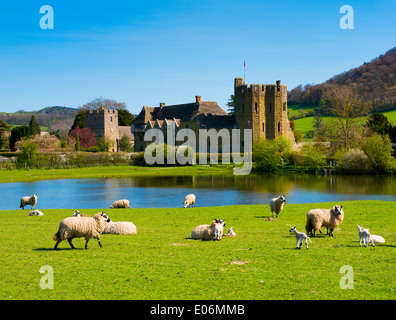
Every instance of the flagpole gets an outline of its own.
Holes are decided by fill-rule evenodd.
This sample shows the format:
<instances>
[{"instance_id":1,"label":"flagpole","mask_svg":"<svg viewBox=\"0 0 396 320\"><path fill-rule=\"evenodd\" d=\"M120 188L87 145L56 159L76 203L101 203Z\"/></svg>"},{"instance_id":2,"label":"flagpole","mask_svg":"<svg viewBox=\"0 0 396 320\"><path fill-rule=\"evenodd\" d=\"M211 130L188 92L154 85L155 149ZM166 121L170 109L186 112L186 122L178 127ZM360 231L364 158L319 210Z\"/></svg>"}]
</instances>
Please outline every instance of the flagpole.
<instances>
[{"instance_id":1,"label":"flagpole","mask_svg":"<svg viewBox=\"0 0 396 320\"><path fill-rule=\"evenodd\" d=\"M246 60L244 57L244 81L246 81Z\"/></svg>"}]
</instances>

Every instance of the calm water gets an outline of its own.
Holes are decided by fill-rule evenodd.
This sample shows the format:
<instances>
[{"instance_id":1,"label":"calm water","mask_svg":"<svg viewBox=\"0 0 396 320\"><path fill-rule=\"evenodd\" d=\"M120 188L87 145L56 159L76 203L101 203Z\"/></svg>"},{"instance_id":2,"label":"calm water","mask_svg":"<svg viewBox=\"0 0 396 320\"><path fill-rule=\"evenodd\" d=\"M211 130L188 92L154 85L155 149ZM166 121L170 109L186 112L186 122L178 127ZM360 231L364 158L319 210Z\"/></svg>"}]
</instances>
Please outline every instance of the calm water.
<instances>
[{"instance_id":1,"label":"calm water","mask_svg":"<svg viewBox=\"0 0 396 320\"><path fill-rule=\"evenodd\" d=\"M197 207L210 206L252 204L267 204L270 198L282 194L286 195L287 203L302 203L355 200L386 200L396 201L396 177L356 176L334 176L330 177L316 176L286 176L264 175L251 175L249 176L199 176L183 177L179 176L163 177L137 177L125 179L112 179L108 180L94 179L81 179L51 180L32 182L8 183L0 184L0 191L1 197L0 210L18 209L20 198L34 193L38 195L37 209L61 208L75 209L94 208L108 208L114 200L123 199L129 199L132 208L165 208L182 207L184 196L193 192L197 198ZM30 205L25 208L30 210Z\"/></svg>"}]
</instances>

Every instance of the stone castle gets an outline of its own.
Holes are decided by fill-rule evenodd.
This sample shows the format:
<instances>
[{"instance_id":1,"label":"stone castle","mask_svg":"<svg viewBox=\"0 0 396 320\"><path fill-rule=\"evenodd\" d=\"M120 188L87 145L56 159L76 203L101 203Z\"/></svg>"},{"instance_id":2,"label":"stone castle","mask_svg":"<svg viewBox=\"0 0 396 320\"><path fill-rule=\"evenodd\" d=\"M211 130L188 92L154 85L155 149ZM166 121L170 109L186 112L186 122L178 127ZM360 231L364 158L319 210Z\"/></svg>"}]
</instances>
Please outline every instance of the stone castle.
<instances>
[{"instance_id":1,"label":"stone castle","mask_svg":"<svg viewBox=\"0 0 396 320\"><path fill-rule=\"evenodd\" d=\"M85 111L86 117L86 127L90 128L96 135L97 138L105 138L109 143L109 151L114 152L119 152L119 140L125 135L129 137L131 141L134 139L129 126L118 126L118 110L108 110L104 108L101 108L97 110L89 110Z\"/></svg>"},{"instance_id":2,"label":"stone castle","mask_svg":"<svg viewBox=\"0 0 396 320\"><path fill-rule=\"evenodd\" d=\"M169 125L175 125L176 131L185 128L189 128L193 130L198 138L198 129L214 129L218 130L223 129L252 129L252 138L253 142L260 138L273 139L279 136L284 136L294 142L294 135L290 127L287 112L287 86L278 81L274 84L256 84L246 85L243 78L235 78L234 83L234 115L227 114L216 102L202 101L201 96L196 96L195 102L177 105L166 106L163 102L157 107L143 107L139 114L132 123L131 130L135 138L135 151L138 152L144 151L148 143L144 142L144 135L146 131L152 128L161 129L166 137L166 130ZM243 134L241 134L241 149L243 149L245 143ZM219 152L221 152L221 144L219 144Z\"/></svg>"}]
</instances>

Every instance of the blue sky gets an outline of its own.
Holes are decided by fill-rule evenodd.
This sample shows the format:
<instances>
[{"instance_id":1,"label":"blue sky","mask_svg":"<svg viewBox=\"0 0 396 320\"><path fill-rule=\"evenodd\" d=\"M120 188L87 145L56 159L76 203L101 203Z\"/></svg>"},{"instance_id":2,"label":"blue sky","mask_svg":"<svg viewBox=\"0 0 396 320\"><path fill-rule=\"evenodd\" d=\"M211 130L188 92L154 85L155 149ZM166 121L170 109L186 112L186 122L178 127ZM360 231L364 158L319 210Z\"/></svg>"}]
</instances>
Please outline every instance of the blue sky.
<instances>
[{"instance_id":1,"label":"blue sky","mask_svg":"<svg viewBox=\"0 0 396 320\"><path fill-rule=\"evenodd\" d=\"M158 106L161 101L169 105L195 101L195 95L201 95L203 101L216 101L223 109L233 91L233 78L243 76L243 61L246 56L246 83L274 83L279 79L291 89L300 84L320 83L339 73L362 64L396 46L396 0L368 1L364 0L352 1L266 1L202 0L198 1L150 0L141 1L7 0L2 0L0 6L0 112L14 112L20 109L31 111L54 105L77 107L97 97L109 98L124 102L132 113L138 113L143 106ZM347 4L354 8L354 30L344 30L339 27L340 7ZM54 30L41 30L39 23L42 16L39 12L42 5L51 5L54 10Z\"/></svg>"}]
</instances>

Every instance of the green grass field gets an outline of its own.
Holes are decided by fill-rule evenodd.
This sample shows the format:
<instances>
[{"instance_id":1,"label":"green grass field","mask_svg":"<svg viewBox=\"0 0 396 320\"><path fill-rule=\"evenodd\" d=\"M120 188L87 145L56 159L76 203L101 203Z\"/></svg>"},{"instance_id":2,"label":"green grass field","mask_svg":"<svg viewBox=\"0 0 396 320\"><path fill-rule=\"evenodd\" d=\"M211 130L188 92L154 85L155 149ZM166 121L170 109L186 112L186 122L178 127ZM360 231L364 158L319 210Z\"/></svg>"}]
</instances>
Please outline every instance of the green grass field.
<instances>
[{"instance_id":1,"label":"green grass field","mask_svg":"<svg viewBox=\"0 0 396 320\"><path fill-rule=\"evenodd\" d=\"M324 235L312 239L307 251L304 246L301 250L295 249L295 237L288 231L294 223L299 231L304 231L306 211L316 207L328 208L333 204L287 204L277 221L266 221L269 211L269 205L215 207L183 209L106 209L107 213L113 221L133 221L139 232L135 235L101 235L102 249L93 238L89 243L88 250L84 249L85 239L73 239L77 250L72 250L66 240L61 243L57 252L53 250L56 241L51 240L62 219L72 215L73 210L43 210L44 216L28 216L29 210L0 211L1 224L0 235L0 274L0 299L12 300L23 299L84 299L133 299L137 300L172 299L212 300L223 299L394 299L396 272L395 266L396 228L395 218L396 202L367 201L343 202L345 213L344 222L334 232L334 239ZM190 239L191 230L199 224L210 223L213 218L222 218L226 220L226 230L232 226L237 235L232 238L224 237L222 241L203 241ZM387 242L374 247L359 247L357 227L358 223L370 228L371 233L383 236ZM353 267L354 289L340 289L340 280L345 274L340 273L340 268L346 265ZM53 270L53 289L41 289L39 280L48 274L39 272L43 266L51 266ZM101 209L79 210L92 216Z\"/></svg>"}]
</instances>

